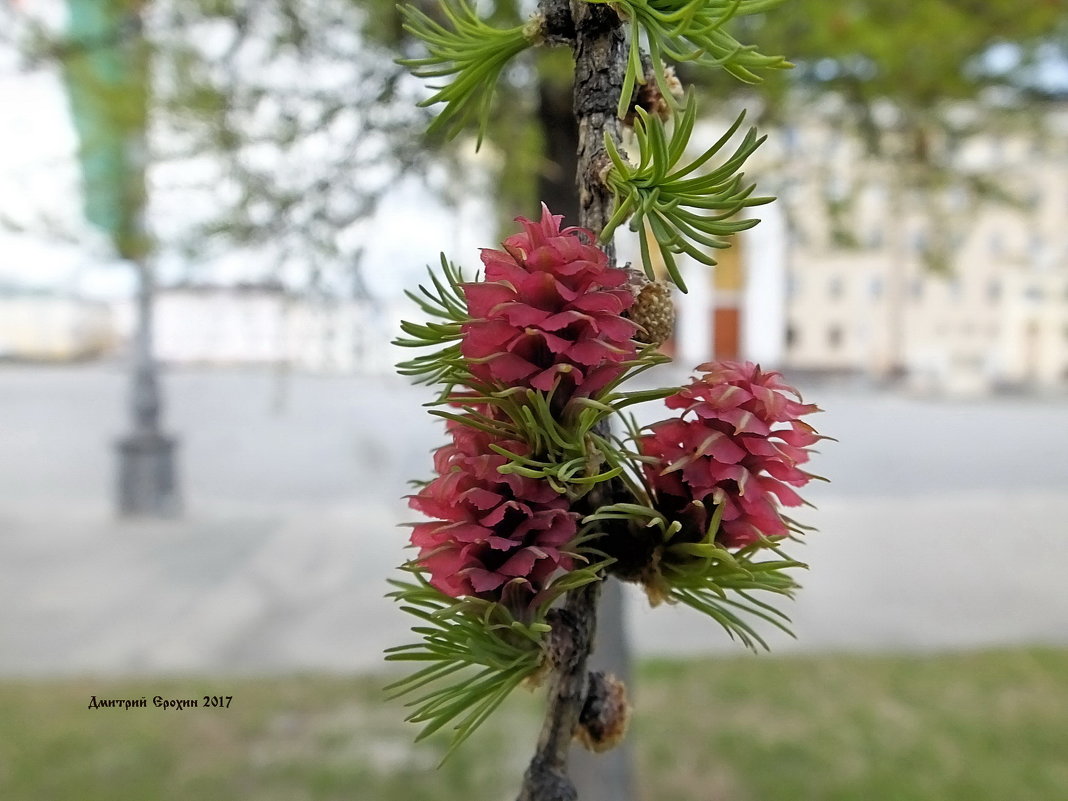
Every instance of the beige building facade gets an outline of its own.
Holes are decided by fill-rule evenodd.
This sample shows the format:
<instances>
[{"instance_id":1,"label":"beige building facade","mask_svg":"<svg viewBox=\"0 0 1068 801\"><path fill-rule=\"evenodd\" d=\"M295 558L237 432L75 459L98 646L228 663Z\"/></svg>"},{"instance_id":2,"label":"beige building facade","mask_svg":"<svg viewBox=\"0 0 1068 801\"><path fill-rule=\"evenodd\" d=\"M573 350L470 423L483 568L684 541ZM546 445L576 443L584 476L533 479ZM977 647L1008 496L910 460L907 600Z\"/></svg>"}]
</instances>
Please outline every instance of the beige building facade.
<instances>
[{"instance_id":1,"label":"beige building facade","mask_svg":"<svg viewBox=\"0 0 1068 801\"><path fill-rule=\"evenodd\" d=\"M0 359L16 361L59 362L96 358L114 348L118 340L111 312L106 304L76 297L38 291L10 291L0 292Z\"/></svg>"},{"instance_id":2,"label":"beige building facade","mask_svg":"<svg viewBox=\"0 0 1068 801\"><path fill-rule=\"evenodd\" d=\"M951 168L933 182L901 160L871 158L859 139L833 126L834 107L803 124L772 132L751 169L761 191L778 195L778 203L752 210L766 219L740 236L735 259L715 269L698 292L680 298L683 337L690 337L689 355L753 357L769 366L881 376L903 375L915 389L966 395L1003 387L1043 390L1068 388L1068 108L1050 109L1032 126L993 125L958 142L932 141ZM721 330L724 304L740 309L739 331L725 344ZM762 347L747 332L781 331L781 348L765 333ZM1004 195L999 200L974 189L994 186ZM693 320L708 317L703 329ZM695 345L706 334L712 343ZM715 276L725 266L727 277Z\"/></svg>"}]
</instances>

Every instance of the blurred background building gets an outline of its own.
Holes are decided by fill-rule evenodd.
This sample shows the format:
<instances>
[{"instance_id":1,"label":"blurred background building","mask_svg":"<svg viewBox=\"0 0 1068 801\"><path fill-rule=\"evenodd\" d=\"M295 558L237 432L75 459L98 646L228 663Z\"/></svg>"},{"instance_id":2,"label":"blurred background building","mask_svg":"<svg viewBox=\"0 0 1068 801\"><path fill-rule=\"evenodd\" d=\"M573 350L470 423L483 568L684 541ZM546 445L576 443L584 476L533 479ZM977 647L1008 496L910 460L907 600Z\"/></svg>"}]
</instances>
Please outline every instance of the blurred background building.
<instances>
[{"instance_id":1,"label":"blurred background building","mask_svg":"<svg viewBox=\"0 0 1068 801\"><path fill-rule=\"evenodd\" d=\"M119 336L114 320L113 309L106 303L46 289L7 284L0 286L0 360L54 362L77 361L101 357L114 352L119 345Z\"/></svg>"},{"instance_id":2,"label":"blurred background building","mask_svg":"<svg viewBox=\"0 0 1068 801\"><path fill-rule=\"evenodd\" d=\"M903 184L891 163L865 152L863 142L829 121L789 126L772 133L754 173L758 183L772 186L781 202L759 210L765 219L720 256L720 264L711 271L689 264L691 293L677 296L681 309L676 347L689 363L715 358L752 358L777 367L875 379L901 378L918 391L972 394L1004 389L1051 391L1068 385L1068 193L1068 108L1048 109L1041 124L1028 130L981 134L958 146L948 141L959 176L1010 175L1016 194L978 200L954 182L927 188ZM295 290L276 280L228 284L182 281L159 289L155 323L157 357L170 365L290 365L293 369L346 374L379 373L390 370L389 344L399 319L415 309L393 291L344 297L332 292ZM125 300L102 301L7 283L0 295L0 354L7 359L55 361L105 357L116 352L130 332L130 307Z\"/></svg>"},{"instance_id":3,"label":"blurred background building","mask_svg":"<svg viewBox=\"0 0 1068 801\"><path fill-rule=\"evenodd\" d=\"M692 269L691 292L681 296L680 346L691 361L713 358L754 358L779 367L881 379L903 377L914 390L968 394L1004 389L1050 391L1068 387L1068 194L1068 110L1058 107L1031 130L975 135L962 145L945 141L958 178L935 187L904 186L893 164L865 152L864 143L828 121L790 126L771 135L757 172L758 185L767 179L777 190L779 203L767 208L761 225L742 234L713 271ZM959 184L982 175L1011 176L1010 195L975 198Z\"/></svg>"},{"instance_id":4,"label":"blurred background building","mask_svg":"<svg viewBox=\"0 0 1068 801\"><path fill-rule=\"evenodd\" d=\"M389 340L401 313L394 304L297 294L276 283L248 284L240 283L228 286L178 285L158 290L153 328L156 357L163 364L178 367L283 366L312 373L376 375L392 370ZM106 301L40 287L9 285L0 288L0 361L58 363L115 358L127 348L133 327L131 301L124 299Z\"/></svg>"},{"instance_id":5,"label":"blurred background building","mask_svg":"<svg viewBox=\"0 0 1068 801\"><path fill-rule=\"evenodd\" d=\"M155 326L156 353L161 362L173 365L244 366L284 364L295 369L319 373L376 374L390 369L386 324L379 306L369 299L342 299L320 295L302 295L288 291L277 282L229 286L182 285L166 288L158 293Z\"/></svg>"}]
</instances>

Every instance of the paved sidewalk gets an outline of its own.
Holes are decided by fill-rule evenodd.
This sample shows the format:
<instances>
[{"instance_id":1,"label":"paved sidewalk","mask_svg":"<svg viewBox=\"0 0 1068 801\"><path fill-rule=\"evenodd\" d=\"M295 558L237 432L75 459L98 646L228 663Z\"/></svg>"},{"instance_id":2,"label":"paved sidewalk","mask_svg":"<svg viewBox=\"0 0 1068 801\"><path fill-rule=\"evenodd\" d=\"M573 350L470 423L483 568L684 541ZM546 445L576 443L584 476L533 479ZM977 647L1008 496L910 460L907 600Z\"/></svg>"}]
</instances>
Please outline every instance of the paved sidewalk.
<instances>
[{"instance_id":1,"label":"paved sidewalk","mask_svg":"<svg viewBox=\"0 0 1068 801\"><path fill-rule=\"evenodd\" d=\"M222 670L254 673L308 669L342 671L379 667L382 648L406 642L408 621L384 597L386 576L403 555L399 512L367 505L260 510L218 507L176 522L117 524L105 518L36 520L5 517L0 550L0 674L127 673ZM824 501L817 515L823 530L795 551L813 567L800 577L805 587L791 606L799 640L773 635L774 650L948 648L1039 642L1068 644L1068 592L1064 588L1063 566L1068 563L1068 538L1046 521L1068 519L1068 498L1039 495L1017 498L1013 509L990 495L954 495L899 503L877 498ZM643 654L735 650L716 626L685 609L649 609L640 592L628 594L633 643Z\"/></svg>"},{"instance_id":2,"label":"paved sidewalk","mask_svg":"<svg viewBox=\"0 0 1068 801\"><path fill-rule=\"evenodd\" d=\"M383 597L392 568L405 558L405 479L425 475L439 432L418 405L425 395L393 380L292 378L284 410L272 410L270 374L227 372L178 373L167 380L171 425L182 434L181 465L188 513L177 521L119 522L110 515L109 486L114 465L108 443L122 430L122 375L117 371L93 367L57 370L0 369L0 675L201 671L361 670L380 666L382 648L406 642L409 621ZM1068 644L1068 595L1063 576L1068 559L1068 410L1056 401L1005 400L955 404L825 390L809 390L829 412L819 426L842 441L827 445L815 469L836 480L809 493L820 508L805 518L822 529L794 554L813 566L792 609L798 641L772 636L775 649L950 648L1037 642ZM635 648L643 653L737 650L713 624L680 608L649 610L639 592L628 596Z\"/></svg>"}]
</instances>

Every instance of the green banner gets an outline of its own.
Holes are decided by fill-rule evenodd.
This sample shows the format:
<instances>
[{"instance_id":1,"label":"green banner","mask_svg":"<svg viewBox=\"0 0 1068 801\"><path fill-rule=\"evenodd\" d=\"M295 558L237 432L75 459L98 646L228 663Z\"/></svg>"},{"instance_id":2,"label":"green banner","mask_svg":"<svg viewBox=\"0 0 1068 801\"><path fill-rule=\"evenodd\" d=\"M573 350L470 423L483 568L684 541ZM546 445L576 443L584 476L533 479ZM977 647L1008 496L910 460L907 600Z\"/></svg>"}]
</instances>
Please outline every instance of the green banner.
<instances>
[{"instance_id":1,"label":"green banner","mask_svg":"<svg viewBox=\"0 0 1068 801\"><path fill-rule=\"evenodd\" d=\"M142 32L140 11L144 0L67 0L69 14L68 37L63 49L64 74L79 142L79 155L84 187L85 215L90 222L107 232L121 256L135 260L144 256L148 245L144 231L146 136L148 97L148 47Z\"/></svg>"}]
</instances>

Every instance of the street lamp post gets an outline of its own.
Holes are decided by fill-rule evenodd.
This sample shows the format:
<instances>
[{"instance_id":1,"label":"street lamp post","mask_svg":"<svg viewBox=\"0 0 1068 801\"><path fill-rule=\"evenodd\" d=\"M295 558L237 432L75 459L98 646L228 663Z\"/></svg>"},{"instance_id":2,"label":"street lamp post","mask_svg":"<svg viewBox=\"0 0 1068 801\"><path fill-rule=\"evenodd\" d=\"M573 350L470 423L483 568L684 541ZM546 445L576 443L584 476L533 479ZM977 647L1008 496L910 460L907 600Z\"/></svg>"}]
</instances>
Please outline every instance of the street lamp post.
<instances>
[{"instance_id":1,"label":"street lamp post","mask_svg":"<svg viewBox=\"0 0 1068 801\"><path fill-rule=\"evenodd\" d=\"M136 269L138 281L135 330L132 342L130 405L133 430L118 441L117 505L120 516L175 516L180 510L175 463L176 442L160 430L161 401L152 342L154 284L150 237L145 227L148 102L150 90L148 44L143 33L142 14L145 0L68 0L68 38L60 49L75 128L78 134L86 219L107 233L118 256Z\"/></svg>"},{"instance_id":2,"label":"street lamp post","mask_svg":"<svg viewBox=\"0 0 1068 801\"><path fill-rule=\"evenodd\" d=\"M131 376L129 400L132 430L117 442L118 469L117 480L118 513L122 516L172 517L180 513L181 507L175 464L176 441L162 432L160 427L161 397L152 338L154 283L151 266L143 259L135 262L138 276L136 327L131 344Z\"/></svg>"}]
</instances>

